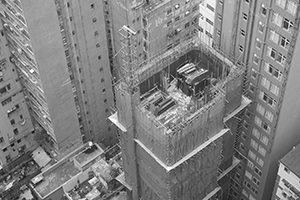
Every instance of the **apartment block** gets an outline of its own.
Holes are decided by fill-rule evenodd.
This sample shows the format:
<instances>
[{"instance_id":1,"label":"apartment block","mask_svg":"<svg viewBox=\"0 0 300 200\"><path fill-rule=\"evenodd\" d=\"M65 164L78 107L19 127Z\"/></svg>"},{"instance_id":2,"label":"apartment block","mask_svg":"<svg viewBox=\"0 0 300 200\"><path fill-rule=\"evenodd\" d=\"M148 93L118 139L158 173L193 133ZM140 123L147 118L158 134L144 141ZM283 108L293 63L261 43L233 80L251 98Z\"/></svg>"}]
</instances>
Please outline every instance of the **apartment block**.
<instances>
[{"instance_id":1,"label":"apartment block","mask_svg":"<svg viewBox=\"0 0 300 200\"><path fill-rule=\"evenodd\" d=\"M107 119L114 104L108 45L105 18L105 9L104 2L84 3L80 1L72 1L50 0L38 2L34 1L10 0L3 0L0 5L1 11L1 21L4 27L3 32L7 41L8 52L7 59L16 66L30 113L35 122L46 130L51 144L55 150L55 154L60 156L71 151L84 141L95 141L104 147L116 143L116 129Z\"/></svg>"},{"instance_id":2,"label":"apartment block","mask_svg":"<svg viewBox=\"0 0 300 200\"><path fill-rule=\"evenodd\" d=\"M298 64L299 44L298 36L299 22L299 1L293 0L254 0L224 1L219 0L216 5L216 16L222 16L220 23L215 23L214 46L215 50L221 50L231 57L235 58L238 66L241 63L246 63L247 79L243 82L248 88L247 96L254 102L245 110L242 128L240 132L240 145L236 150L241 155L242 159L241 165L237 168L235 176L232 180L231 193L231 199L242 199L261 200L270 199L276 178L276 174L278 167L278 160L286 154L289 150L293 146L300 142L299 136L299 115L300 109L297 92L300 85L298 76L299 72ZM220 31L220 35L215 33Z\"/></svg>"},{"instance_id":3,"label":"apartment block","mask_svg":"<svg viewBox=\"0 0 300 200\"><path fill-rule=\"evenodd\" d=\"M109 118L120 130L120 141L126 182L131 188L132 199L210 199L221 198L226 199L229 189L231 172L241 162L234 154L234 146L241 112L251 102L242 95L244 66L237 66L220 52L216 51L204 43L199 37L199 5L202 1L183 0L179 1L139 1L111 2L111 7L113 25L112 30L114 41L115 61L118 77L115 88L117 112Z\"/></svg>"},{"instance_id":4,"label":"apartment block","mask_svg":"<svg viewBox=\"0 0 300 200\"><path fill-rule=\"evenodd\" d=\"M300 173L299 169L300 163L300 155L299 157L300 150L300 146L299 144L295 147L280 160L276 181L273 192L272 200L278 200L282 199L295 200L300 199Z\"/></svg>"},{"instance_id":5,"label":"apartment block","mask_svg":"<svg viewBox=\"0 0 300 200\"><path fill-rule=\"evenodd\" d=\"M213 41L214 30L215 16L216 0L203 0L200 4L199 10L200 14L199 19L199 36L204 43L212 47ZM222 16L216 16L218 17L218 20L222 20L220 19L219 18ZM215 33L218 34L219 34L219 32Z\"/></svg>"},{"instance_id":6,"label":"apartment block","mask_svg":"<svg viewBox=\"0 0 300 200\"><path fill-rule=\"evenodd\" d=\"M32 141L32 134L31 134L34 129L25 100L23 92L15 66L12 64L8 58L9 53L4 45L7 43L3 31L1 31L0 42L0 100L1 102L0 109L0 166L1 168L5 166L28 151L32 149L36 145L30 141Z\"/></svg>"}]
</instances>

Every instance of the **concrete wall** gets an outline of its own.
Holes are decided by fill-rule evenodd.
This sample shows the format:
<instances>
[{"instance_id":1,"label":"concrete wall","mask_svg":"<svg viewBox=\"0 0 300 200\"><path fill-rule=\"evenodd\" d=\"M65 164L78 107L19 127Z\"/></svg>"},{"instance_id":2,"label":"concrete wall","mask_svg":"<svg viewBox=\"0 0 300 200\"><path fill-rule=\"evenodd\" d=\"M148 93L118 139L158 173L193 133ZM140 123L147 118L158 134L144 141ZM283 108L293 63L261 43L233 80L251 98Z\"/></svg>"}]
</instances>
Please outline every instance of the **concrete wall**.
<instances>
[{"instance_id":1,"label":"concrete wall","mask_svg":"<svg viewBox=\"0 0 300 200\"><path fill-rule=\"evenodd\" d=\"M31 1L22 1L23 8L32 45L35 56L48 105L50 114L57 143L60 150L66 151L70 151L78 138L81 138L75 105L73 98L72 88L70 84L66 84L69 80L69 75L61 36L54 1L47 0L43 1L29 0Z\"/></svg>"},{"instance_id":2,"label":"concrete wall","mask_svg":"<svg viewBox=\"0 0 300 200\"><path fill-rule=\"evenodd\" d=\"M79 94L82 98L86 116L85 122L86 121L89 129L86 135L87 139L93 141L100 143L106 146L112 145L117 142L116 135L116 127L107 120L107 117L111 115L112 110L111 109L114 105L114 101L112 87L112 78L109 65L108 49L107 44L106 31L104 17L104 1L98 1L91 3L76 1L72 1L71 8L69 9L70 17L74 18L73 22L70 22L72 30L76 33L72 36L77 47L76 51L78 59L77 71L82 90Z\"/></svg>"}]
</instances>

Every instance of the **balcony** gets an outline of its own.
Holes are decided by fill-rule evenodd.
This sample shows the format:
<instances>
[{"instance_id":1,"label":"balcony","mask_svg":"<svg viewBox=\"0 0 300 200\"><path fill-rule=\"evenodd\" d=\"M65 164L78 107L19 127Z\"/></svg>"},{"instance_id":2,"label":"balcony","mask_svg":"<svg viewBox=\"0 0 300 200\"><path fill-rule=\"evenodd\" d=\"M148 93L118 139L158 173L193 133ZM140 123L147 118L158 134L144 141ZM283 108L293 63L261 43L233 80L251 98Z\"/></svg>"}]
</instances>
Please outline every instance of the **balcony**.
<instances>
[{"instance_id":1,"label":"balcony","mask_svg":"<svg viewBox=\"0 0 300 200\"><path fill-rule=\"evenodd\" d=\"M12 20L14 20L21 26L25 28L27 28L27 26L25 22L24 20L24 22L20 19L20 15L22 16L19 12L15 11L17 10L15 9L11 6L8 4L5 5L1 3L0 6L0 8L10 17L14 19ZM5 17L6 19L6 16L2 16ZM19 18L18 16L19 14Z\"/></svg>"},{"instance_id":2,"label":"balcony","mask_svg":"<svg viewBox=\"0 0 300 200\"><path fill-rule=\"evenodd\" d=\"M38 72L38 69L34 59L32 58L29 59L26 55L23 54L18 52L17 48L11 43L8 43L9 49L10 47L11 53L15 56L10 60L13 62L16 60L14 59L18 59L19 63L20 61L24 66L28 66L27 65L31 67L37 72Z\"/></svg>"}]
</instances>

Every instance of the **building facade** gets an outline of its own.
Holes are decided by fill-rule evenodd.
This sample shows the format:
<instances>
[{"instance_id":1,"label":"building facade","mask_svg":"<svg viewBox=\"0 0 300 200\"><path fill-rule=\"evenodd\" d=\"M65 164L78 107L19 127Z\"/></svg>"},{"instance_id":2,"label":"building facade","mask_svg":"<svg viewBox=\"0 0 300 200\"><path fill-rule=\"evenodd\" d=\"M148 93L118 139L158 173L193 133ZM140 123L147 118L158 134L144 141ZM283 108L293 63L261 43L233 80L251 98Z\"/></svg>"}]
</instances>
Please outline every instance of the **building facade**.
<instances>
[{"instance_id":1,"label":"building facade","mask_svg":"<svg viewBox=\"0 0 300 200\"><path fill-rule=\"evenodd\" d=\"M298 39L299 17L299 1L291 0L252 0L228 1L218 0L216 6L215 20L214 49L225 51L227 55L235 59L238 65L241 63L247 63L247 78L244 85L248 87L248 96L253 102L249 108L245 111L244 119L242 121L243 125L240 132L240 143L236 150L243 161L237 169L235 177L232 181L231 194L231 199L244 199L259 200L270 199L276 177L275 175L278 168L278 161L282 156L286 154L291 147L299 142L298 132L299 126L299 110L300 110L297 91L300 83L298 76L299 70L298 66L299 58L298 59L300 41Z\"/></svg>"},{"instance_id":2,"label":"building facade","mask_svg":"<svg viewBox=\"0 0 300 200\"><path fill-rule=\"evenodd\" d=\"M1 4L1 21L4 27L3 32L7 41L8 50L7 55L11 63L15 65L23 87L30 113L35 122L45 129L49 137L50 144L55 150L55 154L59 156L71 151L84 141L92 141L100 143L104 146L115 144L115 129L107 119L110 114L110 109L114 104L107 41L106 37L105 10L104 2L92 2L88 3L79 1L41 1L43 2L17 0L13 1L3 0Z\"/></svg>"},{"instance_id":3,"label":"building facade","mask_svg":"<svg viewBox=\"0 0 300 200\"><path fill-rule=\"evenodd\" d=\"M300 172L299 168L300 164L300 146L299 144L295 147L287 154L280 160L277 176L273 192L272 200L282 200L280 199L296 200L300 199Z\"/></svg>"},{"instance_id":4,"label":"building facade","mask_svg":"<svg viewBox=\"0 0 300 200\"><path fill-rule=\"evenodd\" d=\"M5 166L13 160L17 158L35 146L35 144L29 142L32 135L31 133L34 129L25 100L23 92L15 66L12 64L8 58L9 53L5 45L7 43L6 39L4 35L3 26L2 29L0 39L0 47L1 51L0 54L1 58L0 77L0 99L1 103L0 108L0 146L1 144L0 153L0 164L1 168Z\"/></svg>"},{"instance_id":5,"label":"building facade","mask_svg":"<svg viewBox=\"0 0 300 200\"><path fill-rule=\"evenodd\" d=\"M226 199L230 186L231 171L241 162L234 156L235 134L239 125L240 113L250 102L242 96L242 74L239 70L237 79L225 78L228 74L243 66L237 67L222 54L217 52L199 39L199 5L202 1L193 0L161 1L111 1L110 12L111 12L113 47L115 58L114 62L118 80L116 84L116 96L117 112L109 118L120 128L120 141L126 181L131 187L133 199L210 199L219 198ZM185 81L181 81L181 75L187 68L191 68L190 73L198 73L202 69L215 78L217 82L223 80L233 80L223 93L226 104L216 97L208 100L201 106L195 108L190 107L189 112L171 115L175 105L181 106L181 103L174 98L169 90L176 81L180 82L179 86L178 95L183 97L190 96L197 103L199 96L193 96L198 89L187 86ZM151 98L156 95L160 96L157 101L161 101L161 106L154 105ZM177 119L177 124L183 124L177 129L171 127ZM202 173L192 175L191 169ZM212 129L204 124L214 124ZM209 113L209 123L205 116ZM206 127L207 132L199 131ZM192 162L197 159L198 165ZM227 113L224 117L222 110ZM196 118L192 117L194 112ZM215 157L210 154L214 152Z\"/></svg>"},{"instance_id":6,"label":"building facade","mask_svg":"<svg viewBox=\"0 0 300 200\"><path fill-rule=\"evenodd\" d=\"M217 0L205 0L200 3L199 12L200 12L199 23L200 28L199 29L199 36L204 43L210 46L212 46L213 42L214 28L216 1Z\"/></svg>"}]
</instances>

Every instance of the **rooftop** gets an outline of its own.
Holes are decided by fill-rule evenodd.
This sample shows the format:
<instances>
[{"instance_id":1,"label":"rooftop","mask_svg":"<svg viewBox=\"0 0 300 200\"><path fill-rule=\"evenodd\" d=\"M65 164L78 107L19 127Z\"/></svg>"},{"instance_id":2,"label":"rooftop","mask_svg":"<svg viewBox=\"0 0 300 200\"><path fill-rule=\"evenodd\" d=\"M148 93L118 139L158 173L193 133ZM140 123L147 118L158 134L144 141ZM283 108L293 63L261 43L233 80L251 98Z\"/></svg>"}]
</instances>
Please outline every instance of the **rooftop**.
<instances>
[{"instance_id":1,"label":"rooftop","mask_svg":"<svg viewBox=\"0 0 300 200\"><path fill-rule=\"evenodd\" d=\"M77 155L76 157L75 155L75 160L82 166L84 165L95 158L103 153L104 151L96 145L94 143L93 145L87 148L82 152Z\"/></svg>"},{"instance_id":2,"label":"rooftop","mask_svg":"<svg viewBox=\"0 0 300 200\"><path fill-rule=\"evenodd\" d=\"M61 164L54 169L47 173L43 173L43 180L39 183L36 185L35 190L43 197L54 191L54 190L60 186L65 183L73 177L80 173L80 170L76 168L72 162L68 161Z\"/></svg>"},{"instance_id":3,"label":"rooftop","mask_svg":"<svg viewBox=\"0 0 300 200\"><path fill-rule=\"evenodd\" d=\"M143 95L142 100L139 106L140 110L144 113L151 118L153 118L166 128L171 129L186 118L190 116L202 107L207 103L213 98L213 94L217 92L215 88L209 84L213 82L214 78L209 78L209 71L200 67L193 63L186 63L181 67L177 70L176 79L175 76L171 82L165 81L165 89L161 89L158 87L154 88Z\"/></svg>"},{"instance_id":4,"label":"rooftop","mask_svg":"<svg viewBox=\"0 0 300 200\"><path fill-rule=\"evenodd\" d=\"M294 148L281 159L281 163L282 163L294 173L298 176L300 177L300 144L299 144Z\"/></svg>"}]
</instances>

